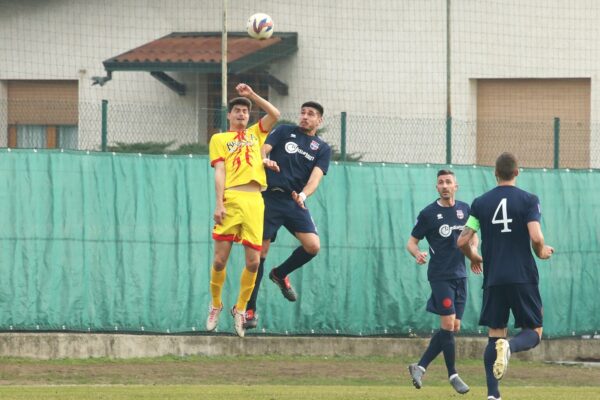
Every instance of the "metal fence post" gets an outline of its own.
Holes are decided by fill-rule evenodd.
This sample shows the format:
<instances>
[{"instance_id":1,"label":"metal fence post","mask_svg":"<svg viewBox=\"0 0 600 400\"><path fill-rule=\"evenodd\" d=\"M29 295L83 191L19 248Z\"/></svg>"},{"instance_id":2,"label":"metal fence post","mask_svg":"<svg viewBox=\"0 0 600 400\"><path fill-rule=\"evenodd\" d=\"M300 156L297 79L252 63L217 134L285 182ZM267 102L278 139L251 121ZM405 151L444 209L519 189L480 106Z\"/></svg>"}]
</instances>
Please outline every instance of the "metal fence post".
<instances>
[{"instance_id":1,"label":"metal fence post","mask_svg":"<svg viewBox=\"0 0 600 400\"><path fill-rule=\"evenodd\" d=\"M343 111L342 113L341 111L341 146L340 150L341 152L341 159L342 161L346 161L346 139L347 127L346 123L347 119L347 112Z\"/></svg>"},{"instance_id":2,"label":"metal fence post","mask_svg":"<svg viewBox=\"0 0 600 400\"><path fill-rule=\"evenodd\" d=\"M452 118L451 116L447 116L446 121L446 164L452 164Z\"/></svg>"},{"instance_id":3,"label":"metal fence post","mask_svg":"<svg viewBox=\"0 0 600 400\"><path fill-rule=\"evenodd\" d=\"M226 132L228 129L228 125L226 117L227 111L227 99L228 77L228 35L227 30L228 8L228 0L222 0L223 8L222 19L221 42L221 112L220 114L221 118L220 122L221 132Z\"/></svg>"},{"instance_id":4,"label":"metal fence post","mask_svg":"<svg viewBox=\"0 0 600 400\"><path fill-rule=\"evenodd\" d=\"M227 132L228 130L228 124L227 115L228 111L227 106L223 106L220 111L220 126L221 132Z\"/></svg>"},{"instance_id":5,"label":"metal fence post","mask_svg":"<svg viewBox=\"0 0 600 400\"><path fill-rule=\"evenodd\" d=\"M102 100L102 116L101 147L101 151L106 153L107 149L107 134L108 136L107 127L107 121L108 105L108 101L106 100Z\"/></svg>"},{"instance_id":6,"label":"metal fence post","mask_svg":"<svg viewBox=\"0 0 600 400\"><path fill-rule=\"evenodd\" d=\"M555 116L554 121L554 169L559 169L560 167L559 159L560 155L560 118Z\"/></svg>"},{"instance_id":7,"label":"metal fence post","mask_svg":"<svg viewBox=\"0 0 600 400\"><path fill-rule=\"evenodd\" d=\"M446 97L446 104L447 108L446 117L446 164L452 164L452 98L451 91L452 87L451 80L452 79L451 68L451 0L447 0L446 3Z\"/></svg>"}]
</instances>

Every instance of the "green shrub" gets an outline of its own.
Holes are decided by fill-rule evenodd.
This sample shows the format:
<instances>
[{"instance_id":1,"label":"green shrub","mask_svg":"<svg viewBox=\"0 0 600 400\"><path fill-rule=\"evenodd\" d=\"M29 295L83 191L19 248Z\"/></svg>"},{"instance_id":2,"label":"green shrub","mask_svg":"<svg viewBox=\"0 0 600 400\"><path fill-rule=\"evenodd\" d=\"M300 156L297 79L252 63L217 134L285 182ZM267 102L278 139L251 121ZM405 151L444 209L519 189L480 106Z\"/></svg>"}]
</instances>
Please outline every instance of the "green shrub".
<instances>
[{"instance_id":1,"label":"green shrub","mask_svg":"<svg viewBox=\"0 0 600 400\"><path fill-rule=\"evenodd\" d=\"M175 149L171 150L167 149L176 142L175 141L161 142L156 142L152 141L146 142L129 143L117 142L115 146L109 146L107 151L125 153L159 154L170 154L174 155L193 154L199 155L208 154L208 145L200 143L186 143L181 145Z\"/></svg>"}]
</instances>

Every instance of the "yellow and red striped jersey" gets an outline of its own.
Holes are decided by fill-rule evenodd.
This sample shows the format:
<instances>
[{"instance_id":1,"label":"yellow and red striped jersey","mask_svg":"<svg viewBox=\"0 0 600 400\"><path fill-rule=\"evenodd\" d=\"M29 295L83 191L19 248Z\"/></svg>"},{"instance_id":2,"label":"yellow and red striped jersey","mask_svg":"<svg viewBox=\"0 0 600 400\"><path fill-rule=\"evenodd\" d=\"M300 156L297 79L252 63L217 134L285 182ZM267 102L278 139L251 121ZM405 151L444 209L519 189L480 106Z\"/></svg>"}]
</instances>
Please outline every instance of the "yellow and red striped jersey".
<instances>
[{"instance_id":1,"label":"yellow and red striped jersey","mask_svg":"<svg viewBox=\"0 0 600 400\"><path fill-rule=\"evenodd\" d=\"M253 125L242 131L229 131L214 134L211 138L209 146L209 155L212 167L219 161L223 161L225 166L225 189L246 184L254 181L261 185L263 191L267 186L265 170L262 161L260 150L268 135L264 130L260 121Z\"/></svg>"}]
</instances>

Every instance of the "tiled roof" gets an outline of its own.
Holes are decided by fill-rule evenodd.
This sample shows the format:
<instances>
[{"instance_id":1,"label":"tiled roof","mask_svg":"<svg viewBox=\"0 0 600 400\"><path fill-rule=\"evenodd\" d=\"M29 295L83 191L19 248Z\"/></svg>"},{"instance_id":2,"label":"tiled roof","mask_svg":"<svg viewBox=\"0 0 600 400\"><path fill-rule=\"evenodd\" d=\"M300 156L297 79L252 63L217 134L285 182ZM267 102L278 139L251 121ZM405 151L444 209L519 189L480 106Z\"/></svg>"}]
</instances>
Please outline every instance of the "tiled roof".
<instances>
[{"instance_id":1,"label":"tiled roof","mask_svg":"<svg viewBox=\"0 0 600 400\"><path fill-rule=\"evenodd\" d=\"M221 60L221 32L175 32L111 58L103 62L107 71L128 70L157 70L161 71L186 70L193 70L201 72L219 72ZM258 40L251 38L245 33L228 33L228 44L227 59L230 72L239 72L272 62L279 58L286 57L297 50L297 33L282 33L265 40Z\"/></svg>"}]
</instances>

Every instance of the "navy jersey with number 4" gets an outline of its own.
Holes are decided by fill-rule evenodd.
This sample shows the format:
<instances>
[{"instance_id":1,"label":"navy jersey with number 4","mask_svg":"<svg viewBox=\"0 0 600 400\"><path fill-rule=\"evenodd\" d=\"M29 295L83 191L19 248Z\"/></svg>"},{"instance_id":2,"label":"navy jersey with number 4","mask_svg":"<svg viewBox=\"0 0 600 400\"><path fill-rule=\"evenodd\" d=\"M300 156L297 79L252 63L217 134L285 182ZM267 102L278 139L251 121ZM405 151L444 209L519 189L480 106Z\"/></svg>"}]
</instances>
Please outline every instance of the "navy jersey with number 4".
<instances>
[{"instance_id":1,"label":"navy jersey with number 4","mask_svg":"<svg viewBox=\"0 0 600 400\"><path fill-rule=\"evenodd\" d=\"M280 173L267 169L267 181L269 187L279 187L289 192L293 191L301 192L308 181L314 167L318 167L326 174L329 166L331 155L331 147L319 137L305 134L297 125L279 125L268 136L265 143L272 146L272 150L269 155L270 159L276 161L280 168Z\"/></svg>"},{"instance_id":2,"label":"navy jersey with number 4","mask_svg":"<svg viewBox=\"0 0 600 400\"><path fill-rule=\"evenodd\" d=\"M436 281L458 279L466 277L465 257L456 244L458 238L470 213L469 205L460 201L456 201L454 207L441 207L437 200L424 208L419 214L411 235L420 240L426 237L430 250L430 259L428 267L428 281Z\"/></svg>"},{"instance_id":3,"label":"navy jersey with number 4","mask_svg":"<svg viewBox=\"0 0 600 400\"><path fill-rule=\"evenodd\" d=\"M478 220L481 231L481 240L484 275L484 283L486 287L506 284L525 283L538 283L539 279L537 267L532 252L527 224L533 221L540 221L541 215L538 197L514 186L498 186L472 201L471 216Z\"/></svg>"}]
</instances>

